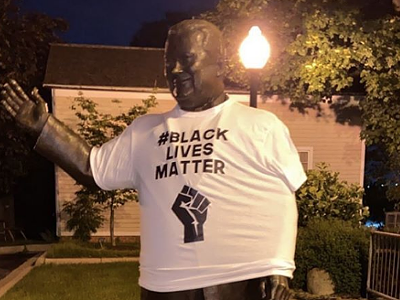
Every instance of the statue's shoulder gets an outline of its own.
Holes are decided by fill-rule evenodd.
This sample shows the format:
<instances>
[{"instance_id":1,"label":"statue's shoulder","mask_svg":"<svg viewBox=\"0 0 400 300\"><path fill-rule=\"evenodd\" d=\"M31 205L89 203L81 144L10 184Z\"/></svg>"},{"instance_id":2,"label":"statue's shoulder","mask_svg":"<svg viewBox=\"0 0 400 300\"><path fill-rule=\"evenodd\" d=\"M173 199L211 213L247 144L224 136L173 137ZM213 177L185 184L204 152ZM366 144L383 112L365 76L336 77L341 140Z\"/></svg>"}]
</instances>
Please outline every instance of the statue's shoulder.
<instances>
[{"instance_id":1,"label":"statue's shoulder","mask_svg":"<svg viewBox=\"0 0 400 300\"><path fill-rule=\"evenodd\" d=\"M133 130L144 130L153 128L158 126L165 122L166 119L170 116L171 112L172 111L167 111L169 112L157 113L149 113L136 118L130 125L132 131Z\"/></svg>"},{"instance_id":2,"label":"statue's shoulder","mask_svg":"<svg viewBox=\"0 0 400 300\"><path fill-rule=\"evenodd\" d=\"M269 124L270 125L275 124L280 122L279 118L273 113L267 110L262 109L258 108L254 108L250 107L244 102L235 101L231 107L231 113L234 117L234 118L238 120L247 121L251 123Z\"/></svg>"}]
</instances>

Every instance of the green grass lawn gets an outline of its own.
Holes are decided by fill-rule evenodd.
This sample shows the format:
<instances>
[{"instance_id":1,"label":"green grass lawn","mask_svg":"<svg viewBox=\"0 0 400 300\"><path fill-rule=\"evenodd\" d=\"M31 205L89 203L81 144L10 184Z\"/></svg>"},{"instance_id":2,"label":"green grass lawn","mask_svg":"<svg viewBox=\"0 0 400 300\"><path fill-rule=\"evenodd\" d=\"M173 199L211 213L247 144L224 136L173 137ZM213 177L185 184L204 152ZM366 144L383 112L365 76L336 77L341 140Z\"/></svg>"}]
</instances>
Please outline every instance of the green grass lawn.
<instances>
[{"instance_id":1,"label":"green grass lawn","mask_svg":"<svg viewBox=\"0 0 400 300\"><path fill-rule=\"evenodd\" d=\"M35 268L24 278L2 297L1 300L99 300L103 299L110 300L140 300L140 289L138 285L138 263L125 263L82 264L78 265L45 265Z\"/></svg>"},{"instance_id":2,"label":"green grass lawn","mask_svg":"<svg viewBox=\"0 0 400 300\"><path fill-rule=\"evenodd\" d=\"M100 245L95 243L86 243L74 241L67 241L65 242L60 242L52 245L52 246L47 252L46 258L88 258L111 257L138 257L140 250L140 243L124 244L118 244L115 248L108 244L104 245L101 249Z\"/></svg>"}]
</instances>

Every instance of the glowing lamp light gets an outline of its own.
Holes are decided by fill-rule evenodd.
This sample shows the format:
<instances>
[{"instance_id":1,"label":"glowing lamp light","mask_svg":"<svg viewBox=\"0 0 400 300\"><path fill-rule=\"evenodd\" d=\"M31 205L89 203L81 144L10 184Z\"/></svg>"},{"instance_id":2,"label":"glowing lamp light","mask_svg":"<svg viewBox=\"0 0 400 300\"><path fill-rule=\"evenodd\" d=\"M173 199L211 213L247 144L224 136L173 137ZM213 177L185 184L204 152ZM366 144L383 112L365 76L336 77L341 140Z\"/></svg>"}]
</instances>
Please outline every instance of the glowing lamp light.
<instances>
[{"instance_id":1,"label":"glowing lamp light","mask_svg":"<svg viewBox=\"0 0 400 300\"><path fill-rule=\"evenodd\" d=\"M239 49L239 54L242 62L246 69L262 69L267 62L270 56L270 46L267 40L262 34L261 29L257 26L253 26L250 30L248 36L244 40L241 45Z\"/></svg>"}]
</instances>

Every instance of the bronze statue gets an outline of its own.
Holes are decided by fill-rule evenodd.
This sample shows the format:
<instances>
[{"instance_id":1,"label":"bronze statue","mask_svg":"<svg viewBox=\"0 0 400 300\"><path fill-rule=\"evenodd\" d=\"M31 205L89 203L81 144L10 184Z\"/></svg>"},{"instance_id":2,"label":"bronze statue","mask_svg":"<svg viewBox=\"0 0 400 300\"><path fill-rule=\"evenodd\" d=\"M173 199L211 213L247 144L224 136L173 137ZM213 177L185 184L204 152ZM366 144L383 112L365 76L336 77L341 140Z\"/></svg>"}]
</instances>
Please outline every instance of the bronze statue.
<instances>
[{"instance_id":1,"label":"bronze statue","mask_svg":"<svg viewBox=\"0 0 400 300\"><path fill-rule=\"evenodd\" d=\"M186 20L172 27L169 32L165 50L165 73L171 93L183 112L202 113L219 106L227 101L228 97L224 91L223 75L224 69L224 53L221 32L213 25L203 20ZM29 97L13 79L4 85L1 94L2 106L14 117L15 121L37 139L35 150L61 167L80 183L92 187L102 186L93 174L90 157L92 150L84 140L52 115L47 112L45 103L35 88ZM287 277L278 273L247 278L238 282L224 282L220 284L167 291L146 288L142 286L142 300L166 299L170 300L193 299L233 300L238 299L265 299L288 300L290 296ZM185 227L185 248L204 241L204 236L199 233L205 220L210 199L196 189L185 185L175 200L173 210ZM192 139L200 141L200 134L203 139L211 139L211 134L218 135L222 143L228 140L228 129L215 128L204 130L192 130ZM222 174L228 172L222 163L212 170L210 159L206 158L202 171L206 175L211 172ZM216 145L207 142L202 149L204 155L209 156L215 151ZM170 138L159 139L158 145L160 150L165 142L173 143L172 130L167 132ZM194 202L202 200L203 210L195 208L192 201L188 209L190 194L194 197ZM184 173L189 172L189 163L183 163L184 169L179 171ZM178 171L172 170L171 178L178 176ZM164 174L164 167L159 167L158 174ZM156 122L150 126L156 127L163 125ZM192 218L189 225L185 223L190 216ZM198 147L194 143L186 149ZM254 247L267 247L261 244ZM196 173L199 164L195 164ZM236 193L240 193L240 186Z\"/></svg>"},{"instance_id":2,"label":"bronze statue","mask_svg":"<svg viewBox=\"0 0 400 300\"><path fill-rule=\"evenodd\" d=\"M222 35L216 27L211 26L207 23L198 20L195 22L184 22L177 26L172 27L169 33L165 49L165 73L171 93L183 110L192 111L201 111L217 105L225 101L226 97L224 91L223 73L224 71L224 56L222 44Z\"/></svg>"}]
</instances>

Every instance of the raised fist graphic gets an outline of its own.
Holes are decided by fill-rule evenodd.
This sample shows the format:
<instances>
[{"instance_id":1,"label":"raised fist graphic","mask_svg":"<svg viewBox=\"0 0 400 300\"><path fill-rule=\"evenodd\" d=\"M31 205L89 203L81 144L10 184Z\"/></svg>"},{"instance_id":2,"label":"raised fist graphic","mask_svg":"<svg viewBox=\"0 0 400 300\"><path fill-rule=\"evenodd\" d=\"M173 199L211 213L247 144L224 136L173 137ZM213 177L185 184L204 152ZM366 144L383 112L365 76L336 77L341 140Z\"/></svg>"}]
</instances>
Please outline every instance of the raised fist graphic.
<instances>
[{"instance_id":1,"label":"raised fist graphic","mask_svg":"<svg viewBox=\"0 0 400 300\"><path fill-rule=\"evenodd\" d=\"M206 220L207 216L207 211L210 201L196 190L186 185L185 184L181 191L178 195L172 207L173 211L182 223L184 226L184 242L187 243L200 241L204 240L203 226Z\"/></svg>"}]
</instances>

